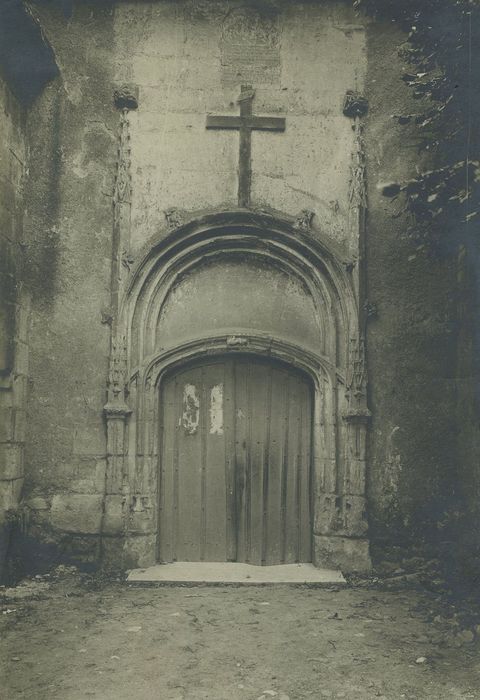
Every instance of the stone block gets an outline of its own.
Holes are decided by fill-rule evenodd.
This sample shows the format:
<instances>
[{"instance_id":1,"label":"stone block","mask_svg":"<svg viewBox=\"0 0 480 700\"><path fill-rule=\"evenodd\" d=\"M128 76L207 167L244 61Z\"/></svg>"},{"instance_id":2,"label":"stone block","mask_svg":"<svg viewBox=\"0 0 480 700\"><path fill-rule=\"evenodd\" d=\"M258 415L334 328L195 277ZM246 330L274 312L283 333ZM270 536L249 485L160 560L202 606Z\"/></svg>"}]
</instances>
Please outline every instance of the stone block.
<instances>
[{"instance_id":1,"label":"stone block","mask_svg":"<svg viewBox=\"0 0 480 700\"><path fill-rule=\"evenodd\" d=\"M124 496L120 495L108 495L105 497L104 508L104 515L102 527L103 533L109 535L119 535L124 532L126 517L126 500Z\"/></svg>"},{"instance_id":2,"label":"stone block","mask_svg":"<svg viewBox=\"0 0 480 700\"><path fill-rule=\"evenodd\" d=\"M23 342L19 340L15 340L14 346L15 358L15 371L20 374L27 375L28 373L28 346Z\"/></svg>"},{"instance_id":3,"label":"stone block","mask_svg":"<svg viewBox=\"0 0 480 700\"><path fill-rule=\"evenodd\" d=\"M23 446L13 443L4 443L0 445L0 480L6 480L17 479L23 476Z\"/></svg>"},{"instance_id":4,"label":"stone block","mask_svg":"<svg viewBox=\"0 0 480 700\"><path fill-rule=\"evenodd\" d=\"M350 495L342 496L342 525L340 534L348 536L361 537L367 532L367 524L365 498L361 496Z\"/></svg>"},{"instance_id":5,"label":"stone block","mask_svg":"<svg viewBox=\"0 0 480 700\"><path fill-rule=\"evenodd\" d=\"M28 336L29 312L27 307L23 304L17 304L15 312L15 321L16 337L20 340L26 343Z\"/></svg>"},{"instance_id":6,"label":"stone block","mask_svg":"<svg viewBox=\"0 0 480 700\"><path fill-rule=\"evenodd\" d=\"M128 525L129 532L136 534L151 534L156 532L156 522L155 511L150 508L143 510L134 510L130 512L129 523L129 527Z\"/></svg>"},{"instance_id":7,"label":"stone block","mask_svg":"<svg viewBox=\"0 0 480 700\"><path fill-rule=\"evenodd\" d=\"M2 518L6 510L16 510L19 502L24 480L20 478L15 479L0 481L0 518Z\"/></svg>"},{"instance_id":8,"label":"stone block","mask_svg":"<svg viewBox=\"0 0 480 700\"><path fill-rule=\"evenodd\" d=\"M42 511L49 510L50 506L47 500L40 496L36 496L29 498L26 502L27 507L32 510L37 511Z\"/></svg>"},{"instance_id":9,"label":"stone block","mask_svg":"<svg viewBox=\"0 0 480 700\"><path fill-rule=\"evenodd\" d=\"M13 391L13 405L20 408L24 408L27 395L28 385L28 379L26 374L19 374L14 375L12 387ZM18 369L15 370L18 372Z\"/></svg>"},{"instance_id":10,"label":"stone block","mask_svg":"<svg viewBox=\"0 0 480 700\"><path fill-rule=\"evenodd\" d=\"M156 557L157 537L155 533L150 535L131 536L125 539L124 554L124 564L126 568L134 568L138 567L143 568L156 564Z\"/></svg>"},{"instance_id":11,"label":"stone block","mask_svg":"<svg viewBox=\"0 0 480 700\"><path fill-rule=\"evenodd\" d=\"M316 502L314 528L314 532L320 534L330 534L338 528L340 515L340 498L334 493L322 493L317 497Z\"/></svg>"},{"instance_id":12,"label":"stone block","mask_svg":"<svg viewBox=\"0 0 480 700\"><path fill-rule=\"evenodd\" d=\"M369 544L367 539L359 538L351 538L320 535L314 535L314 565L320 568L339 569L344 573L366 573L370 572L372 567L369 550Z\"/></svg>"},{"instance_id":13,"label":"stone block","mask_svg":"<svg viewBox=\"0 0 480 700\"><path fill-rule=\"evenodd\" d=\"M73 451L75 455L87 456L94 455L101 455L105 453L106 449L106 440L105 429L103 423L103 414L99 412L91 417L83 424L77 425L74 430L73 441Z\"/></svg>"},{"instance_id":14,"label":"stone block","mask_svg":"<svg viewBox=\"0 0 480 700\"><path fill-rule=\"evenodd\" d=\"M16 408L14 416L14 440L17 442L24 442L26 434L26 421L27 423L26 415L26 411L20 408Z\"/></svg>"},{"instance_id":15,"label":"stone block","mask_svg":"<svg viewBox=\"0 0 480 700\"><path fill-rule=\"evenodd\" d=\"M14 409L7 406L0 408L0 443L12 441L14 436Z\"/></svg>"},{"instance_id":16,"label":"stone block","mask_svg":"<svg viewBox=\"0 0 480 700\"><path fill-rule=\"evenodd\" d=\"M78 494L57 494L52 498L51 513L51 525L55 528L62 531L68 532L88 534L97 534L100 530L102 515L102 503L103 499L102 495Z\"/></svg>"},{"instance_id":17,"label":"stone block","mask_svg":"<svg viewBox=\"0 0 480 700\"><path fill-rule=\"evenodd\" d=\"M348 493L359 495L363 495L365 492L366 462L363 460L352 458L347 463L347 476L345 477L344 490Z\"/></svg>"},{"instance_id":18,"label":"stone block","mask_svg":"<svg viewBox=\"0 0 480 700\"><path fill-rule=\"evenodd\" d=\"M102 560L101 564L103 569L107 570L116 570L126 568L124 565L124 551L125 539L122 535L118 537L114 536L110 537L105 535L102 540Z\"/></svg>"}]
</instances>

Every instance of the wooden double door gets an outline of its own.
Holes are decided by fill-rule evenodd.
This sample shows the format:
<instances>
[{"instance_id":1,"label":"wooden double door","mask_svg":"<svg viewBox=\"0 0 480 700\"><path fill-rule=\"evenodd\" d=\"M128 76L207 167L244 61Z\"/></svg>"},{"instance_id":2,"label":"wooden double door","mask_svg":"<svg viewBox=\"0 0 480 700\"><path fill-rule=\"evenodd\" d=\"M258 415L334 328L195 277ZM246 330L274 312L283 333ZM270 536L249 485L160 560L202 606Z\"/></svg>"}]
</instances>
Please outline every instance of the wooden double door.
<instances>
[{"instance_id":1,"label":"wooden double door","mask_svg":"<svg viewBox=\"0 0 480 700\"><path fill-rule=\"evenodd\" d=\"M166 377L161 387L161 454L159 484L159 560L163 562L176 561L233 561L267 565L311 561L312 519L311 495L312 389L307 377L288 366L245 356L235 356L186 367Z\"/></svg>"}]
</instances>

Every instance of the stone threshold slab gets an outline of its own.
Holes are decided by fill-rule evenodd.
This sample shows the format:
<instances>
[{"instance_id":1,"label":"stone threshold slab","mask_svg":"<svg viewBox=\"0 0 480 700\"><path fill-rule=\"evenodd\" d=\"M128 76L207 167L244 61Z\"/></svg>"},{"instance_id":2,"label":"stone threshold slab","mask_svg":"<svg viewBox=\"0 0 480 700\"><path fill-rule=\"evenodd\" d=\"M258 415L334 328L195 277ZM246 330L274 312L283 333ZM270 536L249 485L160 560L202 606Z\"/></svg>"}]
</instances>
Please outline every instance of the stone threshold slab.
<instances>
[{"instance_id":1,"label":"stone threshold slab","mask_svg":"<svg viewBox=\"0 0 480 700\"><path fill-rule=\"evenodd\" d=\"M160 564L143 569L135 569L130 572L126 581L131 584L159 585L176 584L202 584L221 585L225 584L242 585L294 584L299 585L306 584L319 586L347 584L340 570L319 569L309 563L295 564L287 564L271 566L257 566L243 563L225 562L176 562L169 564Z\"/></svg>"}]
</instances>

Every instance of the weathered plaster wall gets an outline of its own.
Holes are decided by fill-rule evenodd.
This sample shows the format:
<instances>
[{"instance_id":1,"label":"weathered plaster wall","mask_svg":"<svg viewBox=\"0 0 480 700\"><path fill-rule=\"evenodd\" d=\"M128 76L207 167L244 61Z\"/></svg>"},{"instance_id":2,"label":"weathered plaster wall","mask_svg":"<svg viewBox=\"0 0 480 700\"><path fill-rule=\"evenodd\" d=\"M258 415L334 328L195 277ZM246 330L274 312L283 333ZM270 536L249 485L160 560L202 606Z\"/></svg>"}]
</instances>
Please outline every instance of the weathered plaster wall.
<instances>
[{"instance_id":1,"label":"weathered plaster wall","mask_svg":"<svg viewBox=\"0 0 480 700\"><path fill-rule=\"evenodd\" d=\"M271 265L260 263L256 260L240 259L229 260L200 265L174 287L162 306L156 331L156 346L173 347L181 342L198 338L207 333L229 333L255 331L293 342L301 336L303 344L314 351L319 349L325 355L325 342L313 298L304 288L301 281Z\"/></svg>"},{"instance_id":2,"label":"weathered plaster wall","mask_svg":"<svg viewBox=\"0 0 480 700\"><path fill-rule=\"evenodd\" d=\"M405 68L397 52L405 37L392 23L371 23L368 34L369 69L367 79L369 106L366 134L366 145L368 161L369 207L367 246L367 296L378 312L368 325L368 359L370 390L369 405L372 412L368 484L370 521L374 540L400 545L404 539L434 535L458 489L457 420L455 413L455 366L456 338L455 317L456 257L449 241L437 255L416 251L415 243L404 236L412 221L401 211L406 203L400 199L394 202L381 195L382 183L405 181L414 177L420 164L417 146L418 134L414 127L398 125L391 115L416 112L420 110L419 101L412 101L411 92L400 79Z\"/></svg>"},{"instance_id":3,"label":"weathered plaster wall","mask_svg":"<svg viewBox=\"0 0 480 700\"><path fill-rule=\"evenodd\" d=\"M48 86L29 111L27 129L30 146L29 177L26 195L25 232L26 279L32 295L30 373L31 378L28 411L27 476L25 486L25 505L30 518L29 533L33 544L36 537L67 554L71 548L88 562L97 558L101 508L106 452L103 412L109 345L110 278L112 247L112 193L116 147L116 115L112 102L111 40L113 15L111 8L78 5L68 22L61 10L39 3L36 10L46 36L54 48L61 76ZM43 550L34 544L27 555L32 563Z\"/></svg>"},{"instance_id":4,"label":"weathered plaster wall","mask_svg":"<svg viewBox=\"0 0 480 700\"><path fill-rule=\"evenodd\" d=\"M0 79L0 169L0 579L10 541L11 527L17 519L19 501L23 483L25 427L25 405L27 385L28 359L28 298L20 280L23 207L23 189L26 165L27 148L24 134L25 120L21 107L4 81Z\"/></svg>"},{"instance_id":5,"label":"weathered plaster wall","mask_svg":"<svg viewBox=\"0 0 480 700\"><path fill-rule=\"evenodd\" d=\"M245 6L238 2L190 0L186 2L120 3L116 6L114 30L115 37L116 81L139 86L139 109L130 115L132 158L132 248L139 249L158 229L166 209L174 207L191 211L215 207L230 208L237 205L238 131L205 130L207 114L239 115L238 98L242 82L255 86L254 115L286 115L286 133L254 132L252 136L252 205L293 214L307 208L316 212L318 225L335 240L351 242L348 226L348 191L353 138L350 120L341 114L345 91L362 87L366 68L364 26L349 6L336 3L284 4L278 11L273 4Z\"/></svg>"}]
</instances>

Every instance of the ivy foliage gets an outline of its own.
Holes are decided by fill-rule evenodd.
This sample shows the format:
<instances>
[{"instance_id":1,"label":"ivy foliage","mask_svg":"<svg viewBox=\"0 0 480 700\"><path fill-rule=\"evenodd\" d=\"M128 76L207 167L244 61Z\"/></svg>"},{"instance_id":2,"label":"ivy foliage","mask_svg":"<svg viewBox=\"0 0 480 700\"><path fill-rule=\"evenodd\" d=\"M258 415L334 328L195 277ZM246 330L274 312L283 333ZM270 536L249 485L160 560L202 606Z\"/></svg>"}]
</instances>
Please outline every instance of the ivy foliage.
<instances>
[{"instance_id":1,"label":"ivy foliage","mask_svg":"<svg viewBox=\"0 0 480 700\"><path fill-rule=\"evenodd\" d=\"M412 97L418 101L418 110L411 114L392 115L399 124L414 124L418 132L418 147L421 152L430 153L431 168L408 182L390 184L383 189L383 195L391 197L405 196L405 210L412 214L410 232L420 248L427 248L447 232L459 238L474 221L477 228L480 217L480 0L355 0L355 6L375 18L395 22L406 32L407 40L398 50L405 66L402 79L413 91Z\"/></svg>"}]
</instances>

